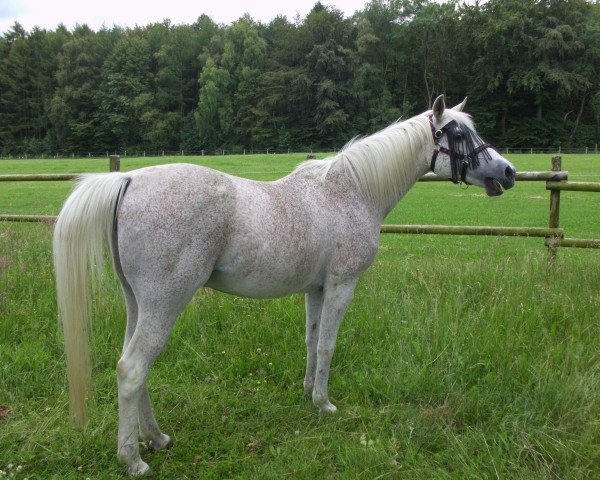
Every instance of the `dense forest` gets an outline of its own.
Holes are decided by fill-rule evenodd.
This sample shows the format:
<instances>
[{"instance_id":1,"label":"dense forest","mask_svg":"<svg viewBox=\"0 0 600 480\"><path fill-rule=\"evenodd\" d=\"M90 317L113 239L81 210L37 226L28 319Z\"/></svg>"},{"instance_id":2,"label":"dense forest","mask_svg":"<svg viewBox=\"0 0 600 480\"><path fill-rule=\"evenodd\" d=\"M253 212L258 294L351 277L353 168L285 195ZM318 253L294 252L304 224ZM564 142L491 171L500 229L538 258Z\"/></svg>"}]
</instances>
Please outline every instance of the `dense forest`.
<instances>
[{"instance_id":1,"label":"dense forest","mask_svg":"<svg viewBox=\"0 0 600 480\"><path fill-rule=\"evenodd\" d=\"M468 5L454 0L441 3L428 0L373 0L349 18L334 8L317 3L305 18L276 17L266 25L246 16L229 25L218 25L204 14L191 24L172 25L169 21L128 29L116 27L94 31L84 24L70 30L61 25L53 31L35 28L28 33L16 22L10 30L0 34L0 154L160 150L268 149L338 148L355 135L369 133L397 119L426 110L438 94L445 93L450 104L469 96L468 111L475 115L481 134L499 147L592 146L600 141L600 3L581 0L491 0Z\"/></svg>"}]
</instances>

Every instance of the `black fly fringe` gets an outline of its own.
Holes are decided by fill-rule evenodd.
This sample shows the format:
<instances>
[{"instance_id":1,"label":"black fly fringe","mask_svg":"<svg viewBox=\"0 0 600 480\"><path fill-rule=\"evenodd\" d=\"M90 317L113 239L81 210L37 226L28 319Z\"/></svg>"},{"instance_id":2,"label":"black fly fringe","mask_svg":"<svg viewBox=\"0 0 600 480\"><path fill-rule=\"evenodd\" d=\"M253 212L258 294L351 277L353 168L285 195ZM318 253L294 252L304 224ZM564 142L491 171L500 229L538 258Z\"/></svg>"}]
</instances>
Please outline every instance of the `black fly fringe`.
<instances>
[{"instance_id":1,"label":"black fly fringe","mask_svg":"<svg viewBox=\"0 0 600 480\"><path fill-rule=\"evenodd\" d=\"M459 179L461 174L460 169L463 163L466 161L469 169L476 169L480 164L481 158L487 162L492 159L488 148L478 149L479 146L488 145L476 132L465 125L452 120L447 126L447 136L451 158L452 178Z\"/></svg>"}]
</instances>

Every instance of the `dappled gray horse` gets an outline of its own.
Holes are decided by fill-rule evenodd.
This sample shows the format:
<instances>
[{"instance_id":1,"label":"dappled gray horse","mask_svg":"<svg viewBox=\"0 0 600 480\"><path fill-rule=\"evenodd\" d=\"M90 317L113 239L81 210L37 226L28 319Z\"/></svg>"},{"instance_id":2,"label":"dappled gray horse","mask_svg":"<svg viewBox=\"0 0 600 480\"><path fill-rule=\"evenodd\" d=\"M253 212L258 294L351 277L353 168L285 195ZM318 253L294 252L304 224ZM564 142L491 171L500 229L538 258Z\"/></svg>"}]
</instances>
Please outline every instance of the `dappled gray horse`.
<instances>
[{"instance_id":1,"label":"dappled gray horse","mask_svg":"<svg viewBox=\"0 0 600 480\"><path fill-rule=\"evenodd\" d=\"M119 415L118 458L127 465L129 474L150 474L149 466L139 457L139 437L157 451L170 445L172 439L160 431L153 414L146 384L149 368L166 343L176 318L198 289L203 286L238 295L266 299L303 291L306 296L306 332L307 360L304 390L323 413L337 410L328 398L328 377L339 325L353 296L358 276L370 266L378 249L381 222L413 184L429 170L454 181L483 186L491 197L514 185L515 168L477 135L470 117L462 112L465 102L449 110L439 96L430 112L393 124L376 134L353 141L334 157L304 162L286 177L270 183L247 180L199 166L184 164L149 167L126 173L84 175L62 209L54 232L54 252L59 310L64 329L72 415L77 424L85 423L85 401L90 381L87 314L88 270L103 265L104 248L107 244L126 299L127 324L122 355L117 365Z\"/></svg>"}]
</instances>

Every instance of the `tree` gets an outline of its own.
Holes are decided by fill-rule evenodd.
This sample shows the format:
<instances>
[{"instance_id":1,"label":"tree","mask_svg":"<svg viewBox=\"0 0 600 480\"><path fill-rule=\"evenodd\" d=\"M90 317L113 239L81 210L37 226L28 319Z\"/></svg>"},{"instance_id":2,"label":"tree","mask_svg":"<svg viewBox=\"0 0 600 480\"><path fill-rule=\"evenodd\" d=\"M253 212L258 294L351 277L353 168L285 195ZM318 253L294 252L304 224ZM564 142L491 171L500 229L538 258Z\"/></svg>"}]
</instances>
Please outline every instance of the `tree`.
<instances>
[{"instance_id":1,"label":"tree","mask_svg":"<svg viewBox=\"0 0 600 480\"><path fill-rule=\"evenodd\" d=\"M128 34L119 40L104 64L102 71L102 82L97 96L100 109L100 114L107 127L106 131L110 136L115 147L119 149L125 149L142 145L152 117L153 103L153 97L150 84L152 79L150 73L150 53L147 41L142 37L132 34Z\"/></svg>"},{"instance_id":2,"label":"tree","mask_svg":"<svg viewBox=\"0 0 600 480\"><path fill-rule=\"evenodd\" d=\"M304 77L305 85L310 87L304 100L313 120L312 132L307 135L314 145L331 147L336 145L340 146L355 133L352 125L348 122L354 110L354 104L352 96L352 69L351 48L354 31L351 25L338 10L326 8L318 2L307 17L301 30L305 39L309 39L313 45L306 57L306 73Z\"/></svg>"},{"instance_id":3,"label":"tree","mask_svg":"<svg viewBox=\"0 0 600 480\"><path fill-rule=\"evenodd\" d=\"M110 133L107 129L107 119L99 113L100 109L98 93L103 79L102 72L103 63L110 53L121 31L117 29L100 31L96 34L88 27L84 25L76 28L71 37L64 45L60 55L56 75L57 87L50 102L49 117L56 150L95 151L111 147L110 142Z\"/></svg>"},{"instance_id":4,"label":"tree","mask_svg":"<svg viewBox=\"0 0 600 480\"><path fill-rule=\"evenodd\" d=\"M244 16L230 26L225 35L224 51L221 62L222 66L230 73L230 93L233 98L234 123L233 132L235 136L234 143L255 147L254 129L257 124L260 113L257 109L259 98L259 82L264 66L267 50L267 43L261 36L258 25L248 16Z\"/></svg>"},{"instance_id":5,"label":"tree","mask_svg":"<svg viewBox=\"0 0 600 480\"><path fill-rule=\"evenodd\" d=\"M400 117L406 105L395 106L393 98L387 80L388 75L387 66L391 60L387 51L388 42L382 41L379 35L384 32L375 32L369 17L358 20L356 46L354 53L354 72L353 95L357 101L356 116L357 130L362 131L374 131L383 127Z\"/></svg>"},{"instance_id":6,"label":"tree","mask_svg":"<svg viewBox=\"0 0 600 480\"><path fill-rule=\"evenodd\" d=\"M196 112L196 122L199 134L200 146L204 149L213 150L224 145L232 128L232 119L233 115L230 98L226 94L230 81L230 75L227 70L218 67L210 56L205 64L199 79L200 88L200 94L198 108Z\"/></svg>"}]
</instances>

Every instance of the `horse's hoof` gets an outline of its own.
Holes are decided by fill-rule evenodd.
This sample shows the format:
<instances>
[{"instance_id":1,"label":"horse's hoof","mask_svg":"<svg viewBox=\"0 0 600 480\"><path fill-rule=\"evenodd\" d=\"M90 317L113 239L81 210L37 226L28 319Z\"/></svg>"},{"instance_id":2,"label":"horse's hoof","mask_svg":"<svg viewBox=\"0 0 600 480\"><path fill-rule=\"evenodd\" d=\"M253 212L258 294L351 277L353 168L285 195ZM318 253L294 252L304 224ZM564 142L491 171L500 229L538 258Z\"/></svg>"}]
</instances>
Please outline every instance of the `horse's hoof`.
<instances>
[{"instance_id":1,"label":"horse's hoof","mask_svg":"<svg viewBox=\"0 0 600 480\"><path fill-rule=\"evenodd\" d=\"M157 440L152 440L148 442L148 447L155 452L165 449L169 449L173 446L173 442L171 438L167 435L161 433L161 437Z\"/></svg>"},{"instance_id":2,"label":"horse's hoof","mask_svg":"<svg viewBox=\"0 0 600 480\"><path fill-rule=\"evenodd\" d=\"M334 413L337 411L337 407L331 403L327 402L319 405L317 405L320 410L321 413L330 414Z\"/></svg>"},{"instance_id":3,"label":"horse's hoof","mask_svg":"<svg viewBox=\"0 0 600 480\"><path fill-rule=\"evenodd\" d=\"M128 475L133 476L144 476L148 477L150 476L154 476L153 470L144 462L140 460L140 461L130 466L128 470Z\"/></svg>"}]
</instances>

